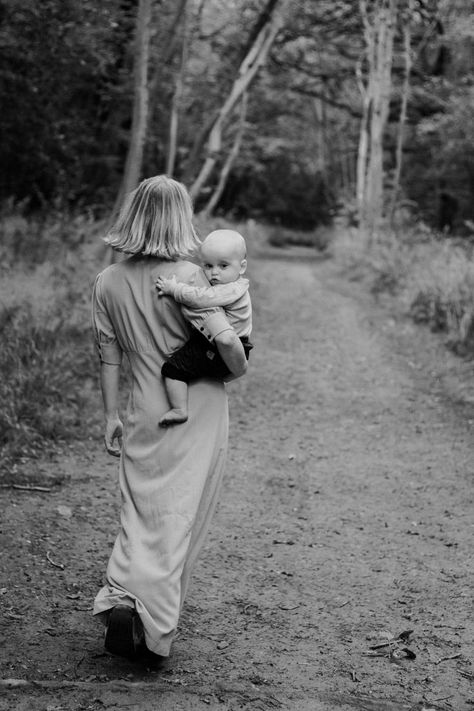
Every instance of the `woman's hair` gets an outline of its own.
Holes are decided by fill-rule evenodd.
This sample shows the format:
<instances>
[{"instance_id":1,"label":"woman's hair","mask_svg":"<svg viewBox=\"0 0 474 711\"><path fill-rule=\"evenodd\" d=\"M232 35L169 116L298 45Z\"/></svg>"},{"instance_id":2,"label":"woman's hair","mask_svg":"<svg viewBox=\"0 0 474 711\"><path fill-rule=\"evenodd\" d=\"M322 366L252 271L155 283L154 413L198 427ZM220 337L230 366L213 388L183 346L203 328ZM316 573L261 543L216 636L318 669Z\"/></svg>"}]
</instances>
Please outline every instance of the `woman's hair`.
<instances>
[{"instance_id":1,"label":"woman's hair","mask_svg":"<svg viewBox=\"0 0 474 711\"><path fill-rule=\"evenodd\" d=\"M143 180L140 184L128 197L114 225L105 238L105 242L118 251L126 253L154 256L170 260L175 260L189 256L200 243L192 223L193 209L191 199L184 185L164 175L159 175Z\"/></svg>"}]
</instances>

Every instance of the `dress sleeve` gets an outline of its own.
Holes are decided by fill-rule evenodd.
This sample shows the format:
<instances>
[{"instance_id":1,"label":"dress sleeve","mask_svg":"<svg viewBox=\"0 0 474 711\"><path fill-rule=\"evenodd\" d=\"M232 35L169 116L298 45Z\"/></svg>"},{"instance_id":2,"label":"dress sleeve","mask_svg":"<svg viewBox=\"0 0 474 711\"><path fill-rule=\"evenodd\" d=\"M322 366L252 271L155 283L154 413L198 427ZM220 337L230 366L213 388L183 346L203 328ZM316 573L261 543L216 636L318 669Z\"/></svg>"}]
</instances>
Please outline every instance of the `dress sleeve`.
<instances>
[{"instance_id":1,"label":"dress sleeve","mask_svg":"<svg viewBox=\"0 0 474 711\"><path fill-rule=\"evenodd\" d=\"M122 350L119 344L112 324L103 299L101 281L102 273L96 277L93 289L92 300L92 323L95 342L101 362L113 365L120 365L122 361Z\"/></svg>"},{"instance_id":2,"label":"dress sleeve","mask_svg":"<svg viewBox=\"0 0 474 711\"><path fill-rule=\"evenodd\" d=\"M183 305L181 307L182 314L190 324L211 342L221 333L228 330L233 330L226 317L222 308L218 307L202 309L189 308ZM188 286L205 287L209 285L202 271L198 268L187 281Z\"/></svg>"}]
</instances>

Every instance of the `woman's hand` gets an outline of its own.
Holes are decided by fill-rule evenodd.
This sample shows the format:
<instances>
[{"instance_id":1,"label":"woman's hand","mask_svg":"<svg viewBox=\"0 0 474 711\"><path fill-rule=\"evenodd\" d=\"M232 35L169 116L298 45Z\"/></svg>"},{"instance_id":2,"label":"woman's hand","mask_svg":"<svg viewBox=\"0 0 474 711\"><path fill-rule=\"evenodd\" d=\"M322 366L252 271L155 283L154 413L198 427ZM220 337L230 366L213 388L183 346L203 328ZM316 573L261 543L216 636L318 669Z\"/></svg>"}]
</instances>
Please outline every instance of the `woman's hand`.
<instances>
[{"instance_id":1,"label":"woman's hand","mask_svg":"<svg viewBox=\"0 0 474 711\"><path fill-rule=\"evenodd\" d=\"M156 287L159 295L173 295L176 286L178 282L175 275L172 275L169 279L162 276L158 276L155 282Z\"/></svg>"},{"instance_id":2,"label":"woman's hand","mask_svg":"<svg viewBox=\"0 0 474 711\"><path fill-rule=\"evenodd\" d=\"M123 425L122 422L118 416L106 420L104 439L107 452L111 455L117 457L121 457Z\"/></svg>"}]
</instances>

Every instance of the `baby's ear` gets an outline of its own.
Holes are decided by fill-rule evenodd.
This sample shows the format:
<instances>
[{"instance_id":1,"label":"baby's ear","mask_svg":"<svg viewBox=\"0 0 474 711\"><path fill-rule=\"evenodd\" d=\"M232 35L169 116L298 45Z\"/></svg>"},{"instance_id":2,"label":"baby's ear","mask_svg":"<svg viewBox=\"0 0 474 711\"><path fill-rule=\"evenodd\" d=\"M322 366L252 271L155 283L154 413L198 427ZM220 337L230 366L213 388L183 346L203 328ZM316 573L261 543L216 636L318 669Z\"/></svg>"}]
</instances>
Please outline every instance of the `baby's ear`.
<instances>
[{"instance_id":1,"label":"baby's ear","mask_svg":"<svg viewBox=\"0 0 474 711\"><path fill-rule=\"evenodd\" d=\"M245 259L244 258L241 262L240 271L240 275L242 275L245 273L247 266L247 260Z\"/></svg>"}]
</instances>

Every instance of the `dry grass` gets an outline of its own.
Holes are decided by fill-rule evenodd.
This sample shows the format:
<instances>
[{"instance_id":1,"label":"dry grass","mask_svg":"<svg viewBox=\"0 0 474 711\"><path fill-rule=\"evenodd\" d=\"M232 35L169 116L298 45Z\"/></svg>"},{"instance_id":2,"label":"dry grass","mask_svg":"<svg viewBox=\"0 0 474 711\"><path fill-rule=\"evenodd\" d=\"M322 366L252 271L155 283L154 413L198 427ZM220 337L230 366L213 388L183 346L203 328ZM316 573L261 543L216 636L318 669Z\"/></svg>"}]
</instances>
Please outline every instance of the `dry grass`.
<instances>
[{"instance_id":1,"label":"dry grass","mask_svg":"<svg viewBox=\"0 0 474 711\"><path fill-rule=\"evenodd\" d=\"M374 294L388 293L399 300L405 310L417 322L426 324L434 331L446 333L448 345L463 355L474 353L474 277L473 246L469 240L454 239L432 233L423 225L411 227L399 235L388 231L377 239L369 249L356 230L341 230L333 243L333 255L348 273L366 281Z\"/></svg>"},{"instance_id":2,"label":"dry grass","mask_svg":"<svg viewBox=\"0 0 474 711\"><path fill-rule=\"evenodd\" d=\"M95 388L96 362L90 332L90 293L93 276L100 268L100 264L94 264L95 251L86 240L84 221L73 222L68 233L63 223L38 223L14 216L7 216L2 219L2 257L0 269L0 329L2 345L0 352L0 396L2 403L0 414L0 457L2 473L14 476L20 463L52 452L63 443L75 437L88 418L89 393Z\"/></svg>"}]
</instances>

